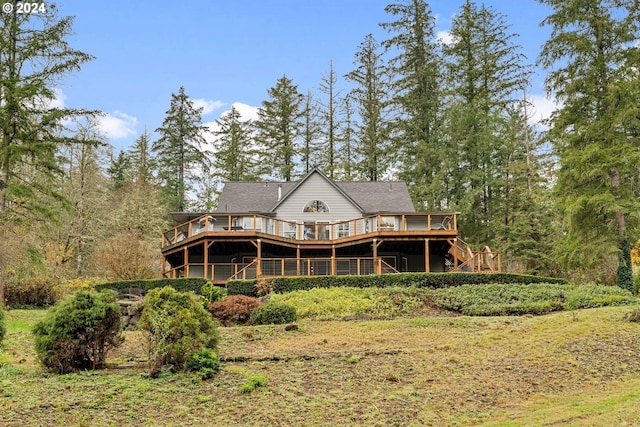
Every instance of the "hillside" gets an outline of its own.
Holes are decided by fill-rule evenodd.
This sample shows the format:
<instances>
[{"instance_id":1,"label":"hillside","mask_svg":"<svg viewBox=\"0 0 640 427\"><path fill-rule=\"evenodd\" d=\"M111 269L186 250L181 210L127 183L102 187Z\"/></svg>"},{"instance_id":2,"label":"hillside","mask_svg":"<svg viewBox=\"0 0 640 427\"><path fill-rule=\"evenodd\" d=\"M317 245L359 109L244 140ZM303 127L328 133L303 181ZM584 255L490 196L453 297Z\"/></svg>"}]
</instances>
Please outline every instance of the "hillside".
<instances>
[{"instance_id":1,"label":"hillside","mask_svg":"<svg viewBox=\"0 0 640 427\"><path fill-rule=\"evenodd\" d=\"M36 364L29 327L44 312L15 310L7 312L9 332L0 356L0 393L0 424L10 426L51 425L119 425L134 422L141 425L450 425L635 425L640 419L640 367L640 325L623 321L631 307L611 307L550 314L545 316L499 317L446 316L438 313L406 319L359 321L301 321L298 330L285 331L283 326L236 327L222 328L221 357L226 360L220 373L213 380L205 382L192 376L172 375L153 380L144 377L144 368L137 362L145 358L137 332L126 332L126 345L110 358L113 366L110 370L60 376L43 373Z\"/></svg>"}]
</instances>

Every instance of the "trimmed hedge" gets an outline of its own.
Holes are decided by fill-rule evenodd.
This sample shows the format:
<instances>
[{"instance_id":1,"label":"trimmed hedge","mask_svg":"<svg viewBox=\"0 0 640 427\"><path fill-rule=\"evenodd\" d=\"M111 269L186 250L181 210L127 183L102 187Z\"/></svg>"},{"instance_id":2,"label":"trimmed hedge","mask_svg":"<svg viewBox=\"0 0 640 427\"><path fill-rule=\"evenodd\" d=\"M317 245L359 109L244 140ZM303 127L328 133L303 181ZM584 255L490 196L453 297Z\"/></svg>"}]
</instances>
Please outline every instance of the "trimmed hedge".
<instances>
[{"instance_id":1,"label":"trimmed hedge","mask_svg":"<svg viewBox=\"0 0 640 427\"><path fill-rule=\"evenodd\" d=\"M307 290L315 288L348 287L364 288L371 287L383 288L390 287L411 287L437 289L472 284L507 284L511 283L520 284L547 283L562 284L569 283L565 279L541 277L528 275L505 273L400 273L395 274L356 276L324 276L302 277L277 277L265 279L241 280L228 281L226 285L229 296L237 294L255 297L260 296L256 285L261 281L268 281L270 286L260 286L264 288L271 289L276 293L284 293L301 290Z\"/></svg>"},{"instance_id":2,"label":"trimmed hedge","mask_svg":"<svg viewBox=\"0 0 640 427\"><path fill-rule=\"evenodd\" d=\"M117 281L100 284L95 287L96 290L110 289L122 294L128 293L130 288L134 288L142 289L145 294L154 289L169 286L179 292L192 292L198 295L202 295L202 287L211 282L207 279L203 278L178 278L176 279L153 279L139 280Z\"/></svg>"}]
</instances>

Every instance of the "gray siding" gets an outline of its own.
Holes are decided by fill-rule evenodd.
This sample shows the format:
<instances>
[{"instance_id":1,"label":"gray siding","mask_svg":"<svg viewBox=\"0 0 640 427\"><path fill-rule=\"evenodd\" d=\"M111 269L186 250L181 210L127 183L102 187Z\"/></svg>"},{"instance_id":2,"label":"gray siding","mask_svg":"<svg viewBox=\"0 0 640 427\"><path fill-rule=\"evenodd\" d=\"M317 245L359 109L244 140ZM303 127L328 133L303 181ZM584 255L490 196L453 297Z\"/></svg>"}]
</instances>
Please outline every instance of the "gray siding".
<instances>
[{"instance_id":1,"label":"gray siding","mask_svg":"<svg viewBox=\"0 0 640 427\"><path fill-rule=\"evenodd\" d=\"M327 221L332 222L357 218L361 216L360 211L334 187L319 174L311 174L307 180L284 200L277 209L277 218L284 220L303 222ZM308 202L313 200L321 200L330 208L328 213L317 213L303 212L304 207Z\"/></svg>"}]
</instances>

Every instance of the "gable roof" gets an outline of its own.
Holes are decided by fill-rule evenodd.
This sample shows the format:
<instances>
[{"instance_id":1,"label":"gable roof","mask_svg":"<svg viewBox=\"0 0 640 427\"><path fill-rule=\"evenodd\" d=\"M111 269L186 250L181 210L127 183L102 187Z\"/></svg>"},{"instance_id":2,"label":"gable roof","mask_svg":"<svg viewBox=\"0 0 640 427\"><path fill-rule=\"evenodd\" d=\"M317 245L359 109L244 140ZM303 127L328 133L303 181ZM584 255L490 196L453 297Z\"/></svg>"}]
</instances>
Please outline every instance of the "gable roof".
<instances>
[{"instance_id":1,"label":"gable roof","mask_svg":"<svg viewBox=\"0 0 640 427\"><path fill-rule=\"evenodd\" d=\"M320 176L358 209L359 211L364 212L363 208L347 193L333 181L329 178L317 168L314 168L301 180L296 183L290 190L282 195L282 196L272 208L271 211L277 211L278 206L280 206L284 201L307 181L312 175L316 174Z\"/></svg>"},{"instance_id":2,"label":"gable roof","mask_svg":"<svg viewBox=\"0 0 640 427\"><path fill-rule=\"evenodd\" d=\"M316 173L320 175L364 214L383 212L398 213L415 211L405 183L401 181L351 182L334 182L318 169L314 169L298 182L226 182L219 197L217 213L246 213L250 212L273 213L277 211L277 207L290 195L307 181L312 174Z\"/></svg>"}]
</instances>

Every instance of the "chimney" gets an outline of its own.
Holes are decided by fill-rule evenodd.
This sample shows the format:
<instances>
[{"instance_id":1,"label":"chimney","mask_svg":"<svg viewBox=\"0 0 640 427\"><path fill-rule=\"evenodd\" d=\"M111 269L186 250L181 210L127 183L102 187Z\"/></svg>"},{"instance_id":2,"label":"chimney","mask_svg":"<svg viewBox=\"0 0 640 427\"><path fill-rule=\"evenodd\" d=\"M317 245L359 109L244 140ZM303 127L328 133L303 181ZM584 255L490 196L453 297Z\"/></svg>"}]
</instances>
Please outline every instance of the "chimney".
<instances>
[{"instance_id":1,"label":"chimney","mask_svg":"<svg viewBox=\"0 0 640 427\"><path fill-rule=\"evenodd\" d=\"M280 201L282 196L282 184L278 184L278 196L277 201Z\"/></svg>"}]
</instances>

